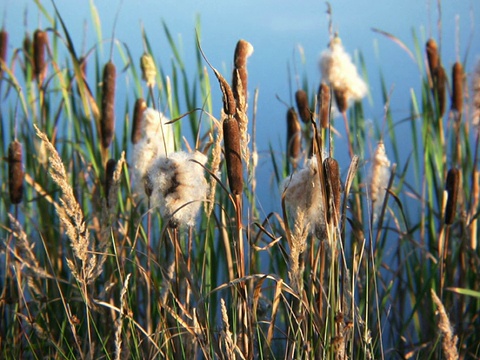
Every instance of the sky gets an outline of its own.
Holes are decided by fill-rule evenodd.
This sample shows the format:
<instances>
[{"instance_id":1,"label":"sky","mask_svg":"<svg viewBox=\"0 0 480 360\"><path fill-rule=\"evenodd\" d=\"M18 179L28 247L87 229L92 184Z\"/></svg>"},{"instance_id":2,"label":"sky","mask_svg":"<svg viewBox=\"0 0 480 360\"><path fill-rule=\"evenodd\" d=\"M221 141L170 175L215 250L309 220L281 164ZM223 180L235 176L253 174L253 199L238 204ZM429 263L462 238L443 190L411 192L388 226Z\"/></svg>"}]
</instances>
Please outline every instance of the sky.
<instances>
[{"instance_id":1,"label":"sky","mask_svg":"<svg viewBox=\"0 0 480 360\"><path fill-rule=\"evenodd\" d=\"M145 29L151 43L154 57L166 65L173 58L162 28L163 20L179 44L188 71L195 72L195 24L200 18L202 47L210 62L225 74L230 73L235 45L240 38L251 42L255 50L248 63L250 95L255 88L259 90L257 121L257 141L260 152L260 162L272 194L277 192L271 181L268 152L269 144L279 151L284 149L286 108L276 96L293 105L291 90L298 89L298 78L289 78L289 70L300 78L306 77L310 87L317 88L321 78L318 63L319 56L329 42L327 3L323 1L251 0L240 1L222 0L125 0L121 1L109 0L58 0L56 4L71 33L77 48L86 51L97 41L92 8L97 10L103 39L111 38L114 27L116 37L126 43L133 55L139 58L143 51L141 28ZM445 68L449 70L456 59L464 62L467 73L471 72L480 54L480 31L477 23L480 16L480 1L476 0L339 0L331 2L333 31L338 32L346 49L356 60L360 52L365 60L365 69L368 76L370 95L364 102L365 116L369 122L383 121L384 104L380 94L380 73L391 94L390 105L395 121L400 121L409 115L411 90L419 92L422 74L419 68L423 66L410 57L398 44L372 29L378 29L393 34L415 53L414 32L418 38L422 51L427 38L434 37L439 43ZM21 44L26 31L33 33L36 28L49 26L48 22L33 0L0 0L0 18L10 37L9 55ZM53 14L52 1L39 1L49 14ZM102 53L106 63L109 57L109 44L105 41ZM216 88L212 93L214 99L221 99ZM270 206L268 198L263 202L267 210ZM344 162L343 172L347 170L348 162ZM218 112L219 117L220 103L216 101ZM128 96L133 96L126 86Z\"/></svg>"}]
</instances>

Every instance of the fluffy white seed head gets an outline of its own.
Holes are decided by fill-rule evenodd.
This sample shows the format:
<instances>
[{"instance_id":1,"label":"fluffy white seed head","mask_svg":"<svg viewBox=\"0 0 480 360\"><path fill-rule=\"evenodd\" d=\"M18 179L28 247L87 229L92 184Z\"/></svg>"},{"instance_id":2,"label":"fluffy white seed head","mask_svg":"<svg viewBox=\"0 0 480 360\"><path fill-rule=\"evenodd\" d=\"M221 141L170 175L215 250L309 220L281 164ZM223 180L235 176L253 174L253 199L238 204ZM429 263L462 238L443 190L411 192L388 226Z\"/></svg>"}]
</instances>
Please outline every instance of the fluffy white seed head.
<instances>
[{"instance_id":1,"label":"fluffy white seed head","mask_svg":"<svg viewBox=\"0 0 480 360\"><path fill-rule=\"evenodd\" d=\"M325 217L322 192L320 186L318 171L317 161L316 157L312 157L307 162L304 168L296 172L290 177L283 181L282 188L285 192L285 200L287 207L292 215L296 218L301 214L305 217L305 224L309 224L311 230L316 236L320 237L325 230Z\"/></svg>"},{"instance_id":2,"label":"fluffy white seed head","mask_svg":"<svg viewBox=\"0 0 480 360\"><path fill-rule=\"evenodd\" d=\"M386 190L390 176L390 162L386 154L384 143L380 141L377 146L372 161L371 173L370 194L373 205L374 219L378 214L379 210L380 210L384 200Z\"/></svg>"},{"instance_id":3,"label":"fluffy white seed head","mask_svg":"<svg viewBox=\"0 0 480 360\"><path fill-rule=\"evenodd\" d=\"M151 203L153 207L159 207L162 216L169 221L171 226L182 225L193 226L202 203L206 199L208 186L204 174L204 166L207 160L206 156L201 153L197 152L191 154L182 151L173 153L166 157L162 156L155 160L146 174L146 178L153 191L151 197Z\"/></svg>"},{"instance_id":4,"label":"fluffy white seed head","mask_svg":"<svg viewBox=\"0 0 480 360\"><path fill-rule=\"evenodd\" d=\"M323 51L320 57L320 68L323 79L332 86L334 90L343 92L347 99L356 101L362 99L367 93L367 85L359 75L355 66L352 61L351 57L345 50L341 42L340 38L336 37L331 43L329 49Z\"/></svg>"},{"instance_id":5,"label":"fluffy white seed head","mask_svg":"<svg viewBox=\"0 0 480 360\"><path fill-rule=\"evenodd\" d=\"M161 113L151 108L144 110L141 131L141 138L133 147L132 165L133 169L134 191L142 197L145 197L145 189L144 178L148 169L157 158L161 156L168 156L174 152L174 138L173 125L166 123L170 120Z\"/></svg>"}]
</instances>

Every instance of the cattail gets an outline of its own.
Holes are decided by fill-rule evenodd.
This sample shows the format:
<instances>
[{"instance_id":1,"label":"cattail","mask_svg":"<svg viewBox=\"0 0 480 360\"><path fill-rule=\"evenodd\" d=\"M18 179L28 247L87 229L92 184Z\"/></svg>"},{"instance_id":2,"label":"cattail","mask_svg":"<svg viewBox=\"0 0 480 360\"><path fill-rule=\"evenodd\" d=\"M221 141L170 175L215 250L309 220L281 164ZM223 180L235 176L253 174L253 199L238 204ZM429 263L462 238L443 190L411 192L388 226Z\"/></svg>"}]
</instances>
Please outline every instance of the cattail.
<instances>
[{"instance_id":1,"label":"cattail","mask_svg":"<svg viewBox=\"0 0 480 360\"><path fill-rule=\"evenodd\" d=\"M437 71L440 65L440 63L437 44L434 39L429 39L426 44L426 50L428 66L430 76L433 82L434 75Z\"/></svg>"},{"instance_id":2,"label":"cattail","mask_svg":"<svg viewBox=\"0 0 480 360\"><path fill-rule=\"evenodd\" d=\"M443 67L439 66L436 70L434 74L434 94L436 98L438 105L439 116L443 116L445 112L446 106L446 90L447 80L445 71Z\"/></svg>"},{"instance_id":3,"label":"cattail","mask_svg":"<svg viewBox=\"0 0 480 360\"><path fill-rule=\"evenodd\" d=\"M379 210L383 204L383 202L390 175L390 162L386 154L384 143L380 141L377 146L372 160L371 175L370 193L371 199L373 205L373 209L374 219L378 214Z\"/></svg>"},{"instance_id":4,"label":"cattail","mask_svg":"<svg viewBox=\"0 0 480 360\"><path fill-rule=\"evenodd\" d=\"M132 144L136 144L140 141L142 134L142 124L143 114L147 107L145 100L142 98L140 98L136 100L134 107L133 119L132 128L131 140Z\"/></svg>"},{"instance_id":5,"label":"cattail","mask_svg":"<svg viewBox=\"0 0 480 360\"><path fill-rule=\"evenodd\" d=\"M103 71L102 102L100 123L101 121L101 139L103 148L108 148L113 138L115 122L115 97L116 75L116 68L112 61L109 61L105 66Z\"/></svg>"},{"instance_id":6,"label":"cattail","mask_svg":"<svg viewBox=\"0 0 480 360\"><path fill-rule=\"evenodd\" d=\"M202 203L206 199L208 186L205 179L203 166L207 160L206 156L199 152L191 154L184 152L175 152L166 157L160 157L154 161L146 175L148 182L152 184L153 191L151 200L154 207L158 206L163 217L168 220L171 227L181 226L182 225L193 226L197 215Z\"/></svg>"},{"instance_id":7,"label":"cattail","mask_svg":"<svg viewBox=\"0 0 480 360\"><path fill-rule=\"evenodd\" d=\"M0 32L0 60L1 58L0 67L0 79L3 75L3 70L4 66L6 66L7 58L8 35L8 32L3 29ZM5 65L2 65L2 63L5 64Z\"/></svg>"},{"instance_id":8,"label":"cattail","mask_svg":"<svg viewBox=\"0 0 480 360\"><path fill-rule=\"evenodd\" d=\"M308 102L308 98L307 93L303 90L299 89L301 90L296 91L295 96L296 103L299 115L303 122L306 123L310 121L311 119L311 113Z\"/></svg>"},{"instance_id":9,"label":"cattail","mask_svg":"<svg viewBox=\"0 0 480 360\"><path fill-rule=\"evenodd\" d=\"M142 77L146 82L148 87L152 87L155 86L156 80L155 81L156 75L157 73L155 64L153 59L151 55L147 53L144 53L141 58L141 62L140 62L142 73Z\"/></svg>"},{"instance_id":10,"label":"cattail","mask_svg":"<svg viewBox=\"0 0 480 360\"><path fill-rule=\"evenodd\" d=\"M300 153L301 145L301 125L298 119L297 113L293 107L290 107L287 112L287 155L292 163L294 168L296 168L298 159Z\"/></svg>"},{"instance_id":11,"label":"cattail","mask_svg":"<svg viewBox=\"0 0 480 360\"><path fill-rule=\"evenodd\" d=\"M329 224L333 224L337 227L340 216L341 185L339 163L333 158L329 157L324 160L323 165L326 186L327 208L327 221Z\"/></svg>"},{"instance_id":12,"label":"cattail","mask_svg":"<svg viewBox=\"0 0 480 360\"><path fill-rule=\"evenodd\" d=\"M145 176L152 163L159 157L168 156L175 151L173 125L166 123L170 120L161 113L151 108L147 108L143 113L142 121L140 121L141 135L140 139L133 145L133 154L131 163L133 168L134 192L141 195L150 189L149 184L145 182ZM147 196L152 195L147 192Z\"/></svg>"},{"instance_id":13,"label":"cattail","mask_svg":"<svg viewBox=\"0 0 480 360\"><path fill-rule=\"evenodd\" d=\"M234 54L234 71L232 85L235 98L238 104L240 101L240 99L238 90L240 89L239 82L241 83L241 87L243 94L244 101L246 102L248 91L248 83L247 62L247 58L252 54L254 50L252 45L248 42L244 40L239 40L237 43ZM244 111L246 109L241 109Z\"/></svg>"},{"instance_id":14,"label":"cattail","mask_svg":"<svg viewBox=\"0 0 480 360\"><path fill-rule=\"evenodd\" d=\"M330 88L325 82L321 82L318 93L319 102L320 110L319 112L320 116L320 121L321 127L325 129L328 128L330 119L330 101L331 99Z\"/></svg>"},{"instance_id":15,"label":"cattail","mask_svg":"<svg viewBox=\"0 0 480 360\"><path fill-rule=\"evenodd\" d=\"M110 190L112 186L113 181L113 177L116 167L117 163L115 159L109 159L107 162L106 166L105 175L105 196L107 200L107 206L109 206L109 202Z\"/></svg>"},{"instance_id":16,"label":"cattail","mask_svg":"<svg viewBox=\"0 0 480 360\"><path fill-rule=\"evenodd\" d=\"M46 76L47 67L46 62L46 49L48 42L47 32L40 30L36 30L34 34L33 47L33 55L34 73L39 84L42 84Z\"/></svg>"},{"instance_id":17,"label":"cattail","mask_svg":"<svg viewBox=\"0 0 480 360\"><path fill-rule=\"evenodd\" d=\"M458 169L453 168L448 171L446 182L446 190L448 195L446 207L445 212L445 223L448 225L452 225L455 219L458 194L460 179L460 173Z\"/></svg>"},{"instance_id":18,"label":"cattail","mask_svg":"<svg viewBox=\"0 0 480 360\"><path fill-rule=\"evenodd\" d=\"M227 169L227 174L229 182L229 186L232 194L239 195L243 192L243 177L242 164L240 140L240 131L238 122L233 118L226 118L223 122L223 129L225 150L225 154Z\"/></svg>"},{"instance_id":19,"label":"cattail","mask_svg":"<svg viewBox=\"0 0 480 360\"><path fill-rule=\"evenodd\" d=\"M12 204L18 204L22 201L23 193L23 186L24 174L22 162L22 147L21 143L15 140L11 142L8 151L8 156L9 178L9 189L10 199Z\"/></svg>"},{"instance_id":20,"label":"cattail","mask_svg":"<svg viewBox=\"0 0 480 360\"><path fill-rule=\"evenodd\" d=\"M335 97L340 111L343 112L347 109L349 100L357 101L361 100L367 93L367 85L359 75L356 68L351 59L350 55L346 53L341 42L340 38L337 37L331 41L329 49L324 51L321 55L320 60L320 66L322 77L333 89L335 93Z\"/></svg>"},{"instance_id":21,"label":"cattail","mask_svg":"<svg viewBox=\"0 0 480 360\"><path fill-rule=\"evenodd\" d=\"M320 239L325 232L325 219L324 204L320 182L318 174L317 157L315 156L308 160L304 168L296 172L289 177L285 179L282 185L282 190L285 191L285 202L287 207L295 218L299 216L304 216L304 223L308 225L311 232Z\"/></svg>"},{"instance_id":22,"label":"cattail","mask_svg":"<svg viewBox=\"0 0 480 360\"><path fill-rule=\"evenodd\" d=\"M464 72L462 64L457 62L453 65L452 72L452 81L453 85L452 94L452 109L456 111L459 114L461 114L463 109L463 92Z\"/></svg>"}]
</instances>

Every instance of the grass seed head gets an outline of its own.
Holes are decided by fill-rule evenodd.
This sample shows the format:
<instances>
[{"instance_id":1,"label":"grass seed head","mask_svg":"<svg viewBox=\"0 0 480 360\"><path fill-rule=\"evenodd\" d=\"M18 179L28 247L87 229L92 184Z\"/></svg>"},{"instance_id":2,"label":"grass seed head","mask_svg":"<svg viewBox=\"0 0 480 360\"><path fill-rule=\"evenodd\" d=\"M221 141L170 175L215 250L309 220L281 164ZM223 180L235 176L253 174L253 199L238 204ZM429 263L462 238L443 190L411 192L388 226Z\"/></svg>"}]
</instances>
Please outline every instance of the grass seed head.
<instances>
[{"instance_id":1,"label":"grass seed head","mask_svg":"<svg viewBox=\"0 0 480 360\"><path fill-rule=\"evenodd\" d=\"M292 163L295 169L296 168L299 155L300 155L301 145L301 125L298 119L297 113L293 107L290 107L287 112L287 154L289 159Z\"/></svg>"},{"instance_id":2,"label":"grass seed head","mask_svg":"<svg viewBox=\"0 0 480 360\"><path fill-rule=\"evenodd\" d=\"M320 121L321 127L325 129L328 128L330 119L330 101L331 99L330 88L325 82L321 82L318 94L319 98L320 114Z\"/></svg>"},{"instance_id":3,"label":"grass seed head","mask_svg":"<svg viewBox=\"0 0 480 360\"><path fill-rule=\"evenodd\" d=\"M132 128L131 140L132 144L135 144L139 142L142 136L142 124L143 114L144 112L147 108L145 100L142 98L140 98L136 100L134 107L133 119Z\"/></svg>"},{"instance_id":4,"label":"grass seed head","mask_svg":"<svg viewBox=\"0 0 480 360\"><path fill-rule=\"evenodd\" d=\"M34 34L33 47L33 57L34 71L38 84L42 84L46 76L47 67L46 60L46 50L48 42L48 37L46 32L41 30L36 30Z\"/></svg>"},{"instance_id":5,"label":"grass seed head","mask_svg":"<svg viewBox=\"0 0 480 360\"><path fill-rule=\"evenodd\" d=\"M3 29L1 30L0 31L0 58L5 65L6 65L7 61L7 57L8 37L8 32ZM0 62L0 78L2 77L3 73L3 66Z\"/></svg>"},{"instance_id":6,"label":"grass seed head","mask_svg":"<svg viewBox=\"0 0 480 360\"><path fill-rule=\"evenodd\" d=\"M115 98L116 76L116 67L110 60L105 66L103 72L103 83L101 115L101 139L103 148L108 148L113 138L115 123Z\"/></svg>"},{"instance_id":7,"label":"grass seed head","mask_svg":"<svg viewBox=\"0 0 480 360\"><path fill-rule=\"evenodd\" d=\"M452 109L456 111L461 114L463 107L463 95L464 73L463 67L460 62L456 62L453 66L452 71L452 81L453 85L452 94Z\"/></svg>"},{"instance_id":8,"label":"grass seed head","mask_svg":"<svg viewBox=\"0 0 480 360\"><path fill-rule=\"evenodd\" d=\"M376 147L372 161L371 174L370 192L371 200L373 204L373 209L374 217L378 215L378 211L380 210L383 203L384 198L390 175L390 162L386 154L384 143L381 140Z\"/></svg>"},{"instance_id":9,"label":"grass seed head","mask_svg":"<svg viewBox=\"0 0 480 360\"><path fill-rule=\"evenodd\" d=\"M311 119L311 113L308 102L308 98L307 93L303 90L299 89L301 90L296 91L295 96L296 103L297 107L300 117L304 123L308 123Z\"/></svg>"},{"instance_id":10,"label":"grass seed head","mask_svg":"<svg viewBox=\"0 0 480 360\"><path fill-rule=\"evenodd\" d=\"M142 77L146 82L148 87L152 87L155 85L156 81L155 79L157 74L156 67L153 59L151 55L147 53L144 53L141 58L141 62L140 62L142 73Z\"/></svg>"},{"instance_id":11,"label":"grass seed head","mask_svg":"<svg viewBox=\"0 0 480 360\"><path fill-rule=\"evenodd\" d=\"M446 207L445 212L445 223L448 225L452 225L455 219L458 194L460 179L460 173L458 169L453 168L448 171L446 182L446 188L448 195Z\"/></svg>"},{"instance_id":12,"label":"grass seed head","mask_svg":"<svg viewBox=\"0 0 480 360\"><path fill-rule=\"evenodd\" d=\"M23 195L23 188L24 174L22 160L22 156L23 152L21 143L16 140L11 142L8 150L8 158L9 180L9 189L10 199L12 204L18 204L22 201Z\"/></svg>"},{"instance_id":13,"label":"grass seed head","mask_svg":"<svg viewBox=\"0 0 480 360\"><path fill-rule=\"evenodd\" d=\"M243 170L241 152L239 123L233 118L226 118L223 123L225 154L230 191L237 196L243 192Z\"/></svg>"}]
</instances>

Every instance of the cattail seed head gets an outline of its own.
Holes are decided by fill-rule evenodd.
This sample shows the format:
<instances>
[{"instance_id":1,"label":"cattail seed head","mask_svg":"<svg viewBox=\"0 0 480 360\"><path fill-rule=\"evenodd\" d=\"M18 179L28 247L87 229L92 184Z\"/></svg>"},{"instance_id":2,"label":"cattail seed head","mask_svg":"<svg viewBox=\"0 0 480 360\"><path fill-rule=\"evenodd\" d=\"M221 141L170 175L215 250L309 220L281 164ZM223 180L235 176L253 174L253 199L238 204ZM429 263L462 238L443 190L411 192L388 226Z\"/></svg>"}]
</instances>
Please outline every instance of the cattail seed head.
<instances>
[{"instance_id":1,"label":"cattail seed head","mask_svg":"<svg viewBox=\"0 0 480 360\"><path fill-rule=\"evenodd\" d=\"M240 139L240 134L238 122L233 118L226 118L223 122L224 143L225 149L225 154L227 169L227 174L229 182L229 187L233 195L240 195L243 191L243 176L241 152Z\"/></svg>"},{"instance_id":2,"label":"cattail seed head","mask_svg":"<svg viewBox=\"0 0 480 360\"><path fill-rule=\"evenodd\" d=\"M139 142L142 136L142 124L143 114L147 107L145 100L142 98L140 98L136 100L134 107L133 119L132 128L131 140L132 144L135 144Z\"/></svg>"},{"instance_id":3,"label":"cattail seed head","mask_svg":"<svg viewBox=\"0 0 480 360\"><path fill-rule=\"evenodd\" d=\"M236 112L236 100L230 86L223 76L215 70L215 74L219 82L222 93L223 108L226 115L232 117Z\"/></svg>"},{"instance_id":4,"label":"cattail seed head","mask_svg":"<svg viewBox=\"0 0 480 360\"><path fill-rule=\"evenodd\" d=\"M330 112L330 99L331 101L330 87L326 83L322 82L319 87L319 92L318 92L320 111L319 110L320 117L320 121L321 127L325 129L328 128L330 119L329 120Z\"/></svg>"},{"instance_id":5,"label":"cattail seed head","mask_svg":"<svg viewBox=\"0 0 480 360\"><path fill-rule=\"evenodd\" d=\"M439 66L436 70L434 74L434 94L438 103L438 108L439 114L441 117L445 113L446 105L446 90L447 80L445 71L443 67Z\"/></svg>"},{"instance_id":6,"label":"cattail seed head","mask_svg":"<svg viewBox=\"0 0 480 360\"><path fill-rule=\"evenodd\" d=\"M157 73L155 63L151 55L147 53L144 53L141 58L141 62L140 62L142 73L142 77L146 82L148 87L152 87L154 86L156 82L155 78Z\"/></svg>"},{"instance_id":7,"label":"cattail seed head","mask_svg":"<svg viewBox=\"0 0 480 360\"><path fill-rule=\"evenodd\" d=\"M341 184L340 177L340 171L338 162L334 158L328 157L323 162L325 181L326 185L327 207L327 222L336 226L338 225L340 217Z\"/></svg>"},{"instance_id":8,"label":"cattail seed head","mask_svg":"<svg viewBox=\"0 0 480 360\"><path fill-rule=\"evenodd\" d=\"M458 169L454 168L448 171L446 182L446 190L448 194L447 202L445 212L445 224L449 225L453 224L455 217L456 213L456 209L458 194L460 179L460 173Z\"/></svg>"},{"instance_id":9,"label":"cattail seed head","mask_svg":"<svg viewBox=\"0 0 480 360\"><path fill-rule=\"evenodd\" d=\"M108 148L113 138L115 122L115 97L116 75L116 67L110 60L105 66L103 71L102 102L100 123L101 121L101 140L103 148Z\"/></svg>"},{"instance_id":10,"label":"cattail seed head","mask_svg":"<svg viewBox=\"0 0 480 360\"><path fill-rule=\"evenodd\" d=\"M480 126L480 60L476 63L476 67L472 78L473 104L473 124L478 126L479 124Z\"/></svg>"},{"instance_id":11,"label":"cattail seed head","mask_svg":"<svg viewBox=\"0 0 480 360\"><path fill-rule=\"evenodd\" d=\"M347 110L349 100L357 101L361 100L367 93L368 89L366 84L359 75L356 67L352 61L350 56L344 49L340 38L336 37L331 41L329 49L322 52L320 59L320 68L323 80L329 84L335 91L335 97L339 106L339 110L343 112Z\"/></svg>"},{"instance_id":12,"label":"cattail seed head","mask_svg":"<svg viewBox=\"0 0 480 360\"><path fill-rule=\"evenodd\" d=\"M247 99L248 81L248 75L246 66L248 57L252 54L254 50L252 45L248 42L244 40L239 40L237 43L234 54L234 73L232 85L235 97L238 103L239 100L237 90L238 88L238 82L241 81L241 88L243 91L243 95L244 99ZM238 76L235 75L235 72L238 72Z\"/></svg>"},{"instance_id":13,"label":"cattail seed head","mask_svg":"<svg viewBox=\"0 0 480 360\"><path fill-rule=\"evenodd\" d=\"M464 72L462 64L457 62L453 65L452 72L452 81L453 85L452 94L452 109L456 111L461 114L463 107L463 92L464 76Z\"/></svg>"},{"instance_id":14,"label":"cattail seed head","mask_svg":"<svg viewBox=\"0 0 480 360\"><path fill-rule=\"evenodd\" d=\"M12 204L18 204L22 201L23 195L23 188L24 174L22 162L22 145L16 140L11 142L8 150L8 157L9 179L9 189L10 199Z\"/></svg>"},{"instance_id":15,"label":"cattail seed head","mask_svg":"<svg viewBox=\"0 0 480 360\"><path fill-rule=\"evenodd\" d=\"M296 168L301 147L301 125L298 119L297 113L293 107L290 107L287 112L287 154L289 159L292 163L293 167Z\"/></svg>"},{"instance_id":16,"label":"cattail seed head","mask_svg":"<svg viewBox=\"0 0 480 360\"><path fill-rule=\"evenodd\" d=\"M107 206L109 206L109 204L110 190L112 186L114 173L116 168L117 162L115 159L109 159L107 162L106 166L105 175L105 197L107 201Z\"/></svg>"},{"instance_id":17,"label":"cattail seed head","mask_svg":"<svg viewBox=\"0 0 480 360\"><path fill-rule=\"evenodd\" d=\"M308 102L308 98L307 93L303 90L299 89L301 90L296 91L295 96L296 103L298 111L300 117L304 123L308 123L311 119L311 113Z\"/></svg>"},{"instance_id":18,"label":"cattail seed head","mask_svg":"<svg viewBox=\"0 0 480 360\"><path fill-rule=\"evenodd\" d=\"M3 74L3 70L4 66L6 66L7 58L8 37L8 32L3 29L1 30L0 31L0 57L1 61L6 65L3 65L0 62L0 78L1 78Z\"/></svg>"},{"instance_id":19,"label":"cattail seed head","mask_svg":"<svg viewBox=\"0 0 480 360\"><path fill-rule=\"evenodd\" d=\"M47 65L46 62L46 49L48 42L47 32L40 30L36 30L34 34L33 47L33 55L34 71L38 84L42 84L46 76Z\"/></svg>"},{"instance_id":20,"label":"cattail seed head","mask_svg":"<svg viewBox=\"0 0 480 360\"><path fill-rule=\"evenodd\" d=\"M197 215L202 203L206 199L208 187L204 174L204 166L207 160L206 156L199 152L191 154L184 152L175 152L166 157L160 157L154 161L146 175L147 183L151 185L152 192L151 197L152 206L160 208L160 212L164 218L168 220L171 227L175 227L181 225L193 226Z\"/></svg>"},{"instance_id":21,"label":"cattail seed head","mask_svg":"<svg viewBox=\"0 0 480 360\"><path fill-rule=\"evenodd\" d=\"M431 76L433 81L433 77L437 70L440 65L439 55L438 52L438 47L436 41L433 39L429 39L426 44L426 52L428 65L430 76Z\"/></svg>"}]
</instances>

